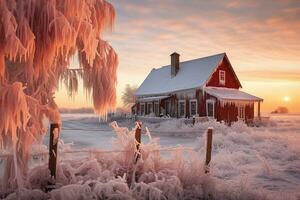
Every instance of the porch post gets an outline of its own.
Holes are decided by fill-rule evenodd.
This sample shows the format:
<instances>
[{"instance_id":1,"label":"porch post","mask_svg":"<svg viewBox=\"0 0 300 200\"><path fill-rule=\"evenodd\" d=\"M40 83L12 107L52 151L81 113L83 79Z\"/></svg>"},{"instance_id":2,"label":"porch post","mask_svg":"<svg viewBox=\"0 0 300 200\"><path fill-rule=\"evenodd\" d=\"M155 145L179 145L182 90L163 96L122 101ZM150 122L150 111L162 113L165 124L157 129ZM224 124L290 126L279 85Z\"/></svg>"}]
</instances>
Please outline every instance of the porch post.
<instances>
[{"instance_id":1,"label":"porch post","mask_svg":"<svg viewBox=\"0 0 300 200\"><path fill-rule=\"evenodd\" d=\"M161 100L159 98L158 103L158 117L160 117L161 110L160 107Z\"/></svg>"},{"instance_id":2,"label":"porch post","mask_svg":"<svg viewBox=\"0 0 300 200\"><path fill-rule=\"evenodd\" d=\"M258 101L258 116L259 120L261 116L260 109L260 101Z\"/></svg>"}]
</instances>

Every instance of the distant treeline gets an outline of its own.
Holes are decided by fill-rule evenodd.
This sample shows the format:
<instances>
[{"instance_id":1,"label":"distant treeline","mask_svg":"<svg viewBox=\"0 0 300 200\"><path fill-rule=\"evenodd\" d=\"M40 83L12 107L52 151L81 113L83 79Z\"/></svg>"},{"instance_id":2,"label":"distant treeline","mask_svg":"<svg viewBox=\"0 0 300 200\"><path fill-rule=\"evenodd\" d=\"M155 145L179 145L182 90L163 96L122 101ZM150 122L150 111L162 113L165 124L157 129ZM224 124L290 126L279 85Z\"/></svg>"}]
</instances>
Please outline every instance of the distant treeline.
<instances>
[{"instance_id":1,"label":"distant treeline","mask_svg":"<svg viewBox=\"0 0 300 200\"><path fill-rule=\"evenodd\" d=\"M59 109L60 113L94 113L94 112L93 108L61 108Z\"/></svg>"},{"instance_id":2,"label":"distant treeline","mask_svg":"<svg viewBox=\"0 0 300 200\"><path fill-rule=\"evenodd\" d=\"M275 110L270 113L272 114L285 114L289 113L288 108L281 106L279 107Z\"/></svg>"}]
</instances>

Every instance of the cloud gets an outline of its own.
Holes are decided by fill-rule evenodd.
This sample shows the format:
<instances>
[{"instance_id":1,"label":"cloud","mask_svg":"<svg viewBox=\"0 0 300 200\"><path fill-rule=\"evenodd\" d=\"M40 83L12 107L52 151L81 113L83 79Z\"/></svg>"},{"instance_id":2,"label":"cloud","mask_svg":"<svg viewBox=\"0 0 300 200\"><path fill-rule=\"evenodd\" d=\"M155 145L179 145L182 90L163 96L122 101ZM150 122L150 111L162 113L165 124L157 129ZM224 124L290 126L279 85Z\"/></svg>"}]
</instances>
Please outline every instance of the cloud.
<instances>
[{"instance_id":1,"label":"cloud","mask_svg":"<svg viewBox=\"0 0 300 200\"><path fill-rule=\"evenodd\" d=\"M232 1L228 1L226 5L227 8L233 8L237 9L244 8L254 8L258 6L258 2L256 1L249 1L245 0L247 1L235 0L230 0Z\"/></svg>"},{"instance_id":2,"label":"cloud","mask_svg":"<svg viewBox=\"0 0 300 200\"><path fill-rule=\"evenodd\" d=\"M117 19L114 32L105 36L118 53L120 59L118 92L120 93L124 84L132 82L139 84L143 81L152 68L156 68L168 64L170 60L169 55L174 51L179 51L182 61L226 51L234 67L242 79L249 80L286 80L299 81L300 65L299 55L300 49L300 1L278 0L271 1L229 0L225 1L217 0L204 1L192 0L187 1L175 0L166 0L162 1L156 0L110 0L117 10Z\"/></svg>"},{"instance_id":3,"label":"cloud","mask_svg":"<svg viewBox=\"0 0 300 200\"><path fill-rule=\"evenodd\" d=\"M300 72L294 71L289 72L287 71L261 70L246 70L242 71L239 71L239 76L245 80L256 80L254 81L261 80L270 80L281 81L296 82L300 82Z\"/></svg>"}]
</instances>

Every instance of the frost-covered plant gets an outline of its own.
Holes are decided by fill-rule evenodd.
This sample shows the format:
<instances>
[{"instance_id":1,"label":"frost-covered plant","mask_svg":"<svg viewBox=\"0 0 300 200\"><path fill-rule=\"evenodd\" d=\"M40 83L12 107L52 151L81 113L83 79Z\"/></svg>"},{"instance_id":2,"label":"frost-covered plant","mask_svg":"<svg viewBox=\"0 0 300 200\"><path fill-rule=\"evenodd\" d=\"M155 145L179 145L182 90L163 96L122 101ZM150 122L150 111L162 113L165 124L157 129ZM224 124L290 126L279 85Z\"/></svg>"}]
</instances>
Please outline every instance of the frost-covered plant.
<instances>
[{"instance_id":1,"label":"frost-covered plant","mask_svg":"<svg viewBox=\"0 0 300 200\"><path fill-rule=\"evenodd\" d=\"M92 97L96 114L102 115L115 106L116 98L116 70L118 62L117 55L109 44L102 39L102 34L105 29L111 29L115 16L114 6L104 0L0 0L0 148L9 150L13 153L13 157L9 157L6 161L6 171L3 186L8 189L23 185L23 181L27 171L27 162L31 144L35 141L40 142L47 128L43 126L43 118L47 117L51 122L60 123L60 116L54 100L54 93L58 86L59 79L63 81L67 86L70 96L77 92L78 84L77 78L82 76L84 88ZM69 61L76 54L79 59L79 69L68 70Z\"/></svg>"},{"instance_id":2,"label":"frost-covered plant","mask_svg":"<svg viewBox=\"0 0 300 200\"><path fill-rule=\"evenodd\" d=\"M136 127L130 130L113 123L112 125L118 136L114 140L114 148L115 152L104 153L100 151L92 151L90 158L80 158L67 154L68 160L64 159L59 159L56 181L56 189L48 193L44 193L45 186L50 179L47 167L47 165L40 166L30 169L27 188L19 191L19 196L23 199L69 199L73 200L78 199L201 199L247 200L254 199L260 200L275 199L293 199L284 194L280 196L277 192L272 195L262 188L258 189L255 183L254 189L247 179L236 182L230 180L230 176L234 174L228 172L238 173L240 166L247 167L252 158L253 154L242 154L242 149L251 150L252 146L246 143L244 139L238 140L243 135L248 141L256 133L250 132L235 133L234 129L229 129L224 132L224 128L220 125L216 125L214 131L214 150L210 174L205 174L203 164L205 152L202 152L204 145L197 151L184 152L179 148L173 148L169 150L172 152L171 156L162 156L160 147L156 138L152 138L148 129L146 129L149 138L149 142L140 144L140 158L136 164L133 160L135 151L136 153L134 132ZM17 191L8 195L3 195L9 199L17 199ZM227 178L217 178L221 171ZM200 139L205 140L205 135ZM269 138L269 136L258 135ZM225 143L224 147L220 143ZM251 164L251 168L256 167ZM294 170L298 170L298 166ZM260 176L260 172L256 172Z\"/></svg>"}]
</instances>

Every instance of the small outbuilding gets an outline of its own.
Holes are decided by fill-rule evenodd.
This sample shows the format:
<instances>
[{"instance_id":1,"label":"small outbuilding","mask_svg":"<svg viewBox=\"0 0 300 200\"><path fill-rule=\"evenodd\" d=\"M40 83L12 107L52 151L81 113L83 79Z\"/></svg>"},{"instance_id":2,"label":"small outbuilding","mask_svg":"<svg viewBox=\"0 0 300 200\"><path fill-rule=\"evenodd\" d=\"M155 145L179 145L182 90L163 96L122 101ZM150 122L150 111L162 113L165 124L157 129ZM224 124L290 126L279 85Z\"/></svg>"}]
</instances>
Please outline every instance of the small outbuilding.
<instances>
[{"instance_id":1,"label":"small outbuilding","mask_svg":"<svg viewBox=\"0 0 300 200\"><path fill-rule=\"evenodd\" d=\"M158 117L165 116L177 118L202 117L214 118L218 121L223 121L230 123L239 119L250 123L254 118L254 108L257 104L257 114L260 118L260 104L263 99L247 93L240 90L242 86L225 52L224 53L182 62L179 61L180 55L176 52L171 55L171 64L157 69L153 69L146 78L136 92L136 102L132 109L132 113L142 116L154 116Z\"/></svg>"}]
</instances>

